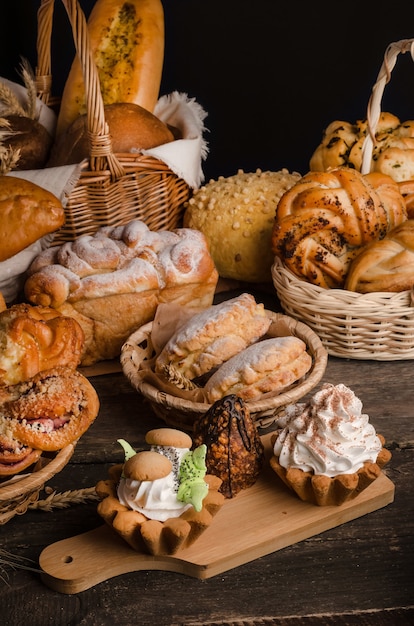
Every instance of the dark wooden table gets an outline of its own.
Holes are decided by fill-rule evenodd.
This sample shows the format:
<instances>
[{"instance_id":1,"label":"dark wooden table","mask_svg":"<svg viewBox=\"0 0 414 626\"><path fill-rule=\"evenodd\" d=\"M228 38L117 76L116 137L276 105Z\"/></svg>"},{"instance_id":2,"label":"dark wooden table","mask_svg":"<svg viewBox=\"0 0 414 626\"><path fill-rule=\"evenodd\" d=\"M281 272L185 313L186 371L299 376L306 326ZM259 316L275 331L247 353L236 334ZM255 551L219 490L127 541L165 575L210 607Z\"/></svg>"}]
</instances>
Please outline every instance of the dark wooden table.
<instances>
[{"instance_id":1,"label":"dark wooden table","mask_svg":"<svg viewBox=\"0 0 414 626\"><path fill-rule=\"evenodd\" d=\"M330 357L323 381L347 384L362 399L364 408L377 430L385 436L392 458L385 472L395 486L395 502L364 516L205 580L167 571L142 571L125 574L107 580L82 592L71 595L54 591L43 583L38 572L4 565L0 572L0 621L3 626L47 626L109 625L124 626L153 624L158 626L224 624L235 626L261 626L272 624L287 626L341 625L396 626L414 623L414 398L412 361L358 361ZM144 437L148 429L163 425L120 372L91 378L100 398L101 410L96 422L81 439L69 464L49 482L49 486L61 492L92 487L102 478L106 478L108 466L123 459L116 439L123 436L137 449L146 447ZM48 511L30 510L0 526L1 549L30 560L25 563L37 569L39 556L45 547L59 540L74 536L102 525L93 500L67 508ZM257 299L276 310L274 299L265 294L256 294Z\"/></svg>"}]
</instances>

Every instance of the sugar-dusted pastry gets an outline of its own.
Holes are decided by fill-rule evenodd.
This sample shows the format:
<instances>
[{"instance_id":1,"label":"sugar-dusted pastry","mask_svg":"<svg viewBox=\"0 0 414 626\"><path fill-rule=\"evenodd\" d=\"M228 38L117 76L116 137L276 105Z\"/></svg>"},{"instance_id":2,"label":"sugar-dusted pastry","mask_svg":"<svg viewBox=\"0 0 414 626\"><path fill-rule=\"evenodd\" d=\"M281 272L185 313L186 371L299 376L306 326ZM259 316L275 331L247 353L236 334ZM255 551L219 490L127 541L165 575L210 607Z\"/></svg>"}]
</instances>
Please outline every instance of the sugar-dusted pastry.
<instances>
[{"instance_id":1,"label":"sugar-dusted pastry","mask_svg":"<svg viewBox=\"0 0 414 626\"><path fill-rule=\"evenodd\" d=\"M155 372L162 374L167 366L171 366L184 377L191 380L209 372L223 363L262 337L270 327L271 321L267 315L263 303L257 303L254 297L248 293L244 293L239 296L209 307L193 316L174 333L156 359Z\"/></svg>"},{"instance_id":2,"label":"sugar-dusted pastry","mask_svg":"<svg viewBox=\"0 0 414 626\"><path fill-rule=\"evenodd\" d=\"M213 402L230 394L235 394L245 400L254 400L267 393L280 393L301 378L310 370L312 363L312 356L307 352L305 342L298 337L290 336L267 338L250 346L230 359L215 371L205 384L204 389L209 402Z\"/></svg>"},{"instance_id":3,"label":"sugar-dusted pastry","mask_svg":"<svg viewBox=\"0 0 414 626\"><path fill-rule=\"evenodd\" d=\"M151 449L137 452L124 440L119 440L125 451L125 463L111 468L109 480L97 483L96 490L101 499L97 509L100 516L134 549L156 555L174 554L178 551L191 545L212 522L213 518L224 502L224 496L218 492L221 482L216 476L206 474L206 445L201 445L191 450L192 438L184 432L171 428L153 429L147 433L146 440Z\"/></svg>"},{"instance_id":4,"label":"sugar-dusted pastry","mask_svg":"<svg viewBox=\"0 0 414 626\"><path fill-rule=\"evenodd\" d=\"M287 406L284 415L277 420L277 430L272 434L273 455L270 459L270 465L283 482L295 492L301 500L311 502L318 505L340 505L349 500L354 498L380 476L382 467L389 461L391 454L384 446L383 436L377 434L367 415L362 412L362 403L352 390L342 384L335 385L326 384L307 402Z\"/></svg>"},{"instance_id":5,"label":"sugar-dusted pastry","mask_svg":"<svg viewBox=\"0 0 414 626\"><path fill-rule=\"evenodd\" d=\"M249 410L243 400L235 395L228 395L213 404L207 412L196 420L193 427L193 437L194 445L200 445L204 443L207 447L206 462L207 470L222 480L220 491L227 498L234 498L241 490L252 486L256 481L262 468L264 460L264 448L256 427Z\"/></svg>"},{"instance_id":6,"label":"sugar-dusted pastry","mask_svg":"<svg viewBox=\"0 0 414 626\"><path fill-rule=\"evenodd\" d=\"M12 306L0 312L0 384L11 385L27 380L39 372L58 366L64 366L74 370L80 363L84 342L84 335L81 327L75 319L63 315L51 308L20 303Z\"/></svg>"}]
</instances>

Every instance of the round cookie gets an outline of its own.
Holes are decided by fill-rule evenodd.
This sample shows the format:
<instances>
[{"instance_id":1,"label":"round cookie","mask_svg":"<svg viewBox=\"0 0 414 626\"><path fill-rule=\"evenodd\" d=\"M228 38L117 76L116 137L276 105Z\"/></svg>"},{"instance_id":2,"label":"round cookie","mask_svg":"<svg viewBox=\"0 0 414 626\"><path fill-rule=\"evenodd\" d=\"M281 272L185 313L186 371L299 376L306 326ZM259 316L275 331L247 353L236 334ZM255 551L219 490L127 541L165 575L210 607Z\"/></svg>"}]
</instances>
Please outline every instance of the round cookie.
<instances>
[{"instance_id":1,"label":"round cookie","mask_svg":"<svg viewBox=\"0 0 414 626\"><path fill-rule=\"evenodd\" d=\"M148 431L146 434L145 440L149 445L158 446L165 446L177 448L191 448L192 444L192 439L187 433L173 428L159 428Z\"/></svg>"},{"instance_id":2,"label":"round cookie","mask_svg":"<svg viewBox=\"0 0 414 626\"><path fill-rule=\"evenodd\" d=\"M125 462L123 471L126 478L128 478L139 481L153 481L166 476L172 471L172 463L167 457L154 451L142 451L134 455Z\"/></svg>"}]
</instances>

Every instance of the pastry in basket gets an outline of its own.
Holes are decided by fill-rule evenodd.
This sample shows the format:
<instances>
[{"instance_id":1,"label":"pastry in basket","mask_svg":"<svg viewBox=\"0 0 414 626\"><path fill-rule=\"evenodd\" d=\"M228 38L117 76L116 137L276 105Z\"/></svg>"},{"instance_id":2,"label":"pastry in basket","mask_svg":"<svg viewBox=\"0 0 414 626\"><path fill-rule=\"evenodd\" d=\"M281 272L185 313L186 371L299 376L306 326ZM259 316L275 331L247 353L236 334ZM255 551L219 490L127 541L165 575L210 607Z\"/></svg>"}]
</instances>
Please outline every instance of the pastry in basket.
<instances>
[{"instance_id":1,"label":"pastry in basket","mask_svg":"<svg viewBox=\"0 0 414 626\"><path fill-rule=\"evenodd\" d=\"M127 224L116 227L102 227L93 235L83 235L70 242L46 250L37 257L29 268L29 276L25 284L26 299L33 304L51 307L77 320L84 331L85 343L81 361L82 366L90 365L99 361L119 357L122 345L132 332L153 319L159 303L167 302L204 308L212 304L218 278L218 274L209 252L206 240L202 233L191 229L177 229L173 231L151 231L141 220L133 220Z\"/></svg>"},{"instance_id":2,"label":"pastry in basket","mask_svg":"<svg viewBox=\"0 0 414 626\"><path fill-rule=\"evenodd\" d=\"M216 401L205 414L198 417L194 423L192 437L194 446L205 444L207 448L206 461L207 471L219 477L222 482L220 491L227 498L233 498L242 490L251 487L256 481L262 469L264 461L264 448L255 423L252 418L248 407L243 400L235 395L228 395L220 400Z\"/></svg>"},{"instance_id":3,"label":"pastry in basket","mask_svg":"<svg viewBox=\"0 0 414 626\"><path fill-rule=\"evenodd\" d=\"M40 372L28 380L14 385L0 387L0 436L32 448L44 451L56 451L77 440L91 425L97 416L99 409L99 400L93 385L78 371L62 366Z\"/></svg>"},{"instance_id":4,"label":"pastry in basket","mask_svg":"<svg viewBox=\"0 0 414 626\"><path fill-rule=\"evenodd\" d=\"M408 219L388 233L382 240L374 242L366 246L351 264L344 287L349 290L361 293L378 292L400 292L412 289L414 285L414 219Z\"/></svg>"},{"instance_id":5,"label":"pastry in basket","mask_svg":"<svg viewBox=\"0 0 414 626\"><path fill-rule=\"evenodd\" d=\"M206 446L202 445L192 449L192 438L184 432L170 427L150 430L145 437L151 449L135 452L125 440L119 440L125 451L125 463L111 468L109 480L99 482L95 489L102 499L98 506L98 513L133 549L156 555L171 555L193 544L200 535L209 527L224 501L224 496L218 492L221 482L216 476L206 474Z\"/></svg>"},{"instance_id":6,"label":"pastry in basket","mask_svg":"<svg viewBox=\"0 0 414 626\"><path fill-rule=\"evenodd\" d=\"M230 394L235 394L247 401L256 400L268 393L280 393L305 376L312 366L312 357L307 351L306 343L300 338L292 336L266 338L251 345L228 360L213 373L204 386L204 391L208 402L213 402Z\"/></svg>"},{"instance_id":7,"label":"pastry in basket","mask_svg":"<svg viewBox=\"0 0 414 626\"><path fill-rule=\"evenodd\" d=\"M156 373L163 374L171 368L187 379L192 380L206 374L249 346L265 335L271 323L262 303L256 303L255 298L250 294L244 293L239 296L209 307L192 317L181 325L168 341L156 359L155 366Z\"/></svg>"},{"instance_id":8,"label":"pastry in basket","mask_svg":"<svg viewBox=\"0 0 414 626\"><path fill-rule=\"evenodd\" d=\"M27 380L39 372L58 366L63 366L74 369L79 365L84 343L84 335L82 329L76 320L70 317L64 316L52 308L19 303L11 306L0 312L0 384L11 385Z\"/></svg>"},{"instance_id":9,"label":"pastry in basket","mask_svg":"<svg viewBox=\"0 0 414 626\"><path fill-rule=\"evenodd\" d=\"M3 432L3 427L0 424L0 478L4 476L10 477L22 472L36 463L42 454L42 450L38 449L34 449L25 445L19 441ZM1 416L0 423L1 424Z\"/></svg>"},{"instance_id":10,"label":"pastry in basket","mask_svg":"<svg viewBox=\"0 0 414 626\"><path fill-rule=\"evenodd\" d=\"M324 288L342 288L351 262L369 242L381 239L392 229L407 219L406 205L398 185L391 177L377 172L365 175L346 167L339 167L326 172L310 172L284 194L277 207L272 237L272 250L297 277Z\"/></svg>"},{"instance_id":11,"label":"pastry in basket","mask_svg":"<svg viewBox=\"0 0 414 626\"><path fill-rule=\"evenodd\" d=\"M307 402L287 406L284 415L277 420L277 429L272 435L273 454L270 460L271 467L287 486L302 500L319 505L340 505L356 497L380 476L382 467L390 460L392 454L384 447L384 438L377 434L367 415L362 412L362 403L352 390L342 384L324 384L321 389Z\"/></svg>"}]
</instances>

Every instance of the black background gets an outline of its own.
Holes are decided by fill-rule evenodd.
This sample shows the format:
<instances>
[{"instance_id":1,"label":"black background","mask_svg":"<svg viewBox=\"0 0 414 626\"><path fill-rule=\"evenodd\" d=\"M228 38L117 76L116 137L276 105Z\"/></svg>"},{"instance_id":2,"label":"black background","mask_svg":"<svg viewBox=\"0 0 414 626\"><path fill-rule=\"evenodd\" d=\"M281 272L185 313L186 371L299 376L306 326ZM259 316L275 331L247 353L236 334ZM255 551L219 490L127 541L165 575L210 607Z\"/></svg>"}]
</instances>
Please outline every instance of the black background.
<instances>
[{"instance_id":1,"label":"black background","mask_svg":"<svg viewBox=\"0 0 414 626\"><path fill-rule=\"evenodd\" d=\"M206 120L209 155L203 167L206 179L234 173L240 168L250 172L257 168L277 170L283 167L304 173L308 170L309 158L321 139L323 129L332 121L338 119L352 122L365 117L368 100L382 62L385 50L391 42L414 37L414 2L348 1L281 2L274 0L163 0L166 26L166 50L161 95L176 90L195 98L208 113ZM15 0L2 4L0 34L0 75L16 80L20 56L27 57L34 67L36 60L36 16L39 0ZM383 98L382 108L405 120L414 118L414 64L410 53L399 56ZM74 52L70 27L62 3L56 0L52 48L54 95L60 95ZM94 0L79 0L87 16Z\"/></svg>"}]
</instances>

